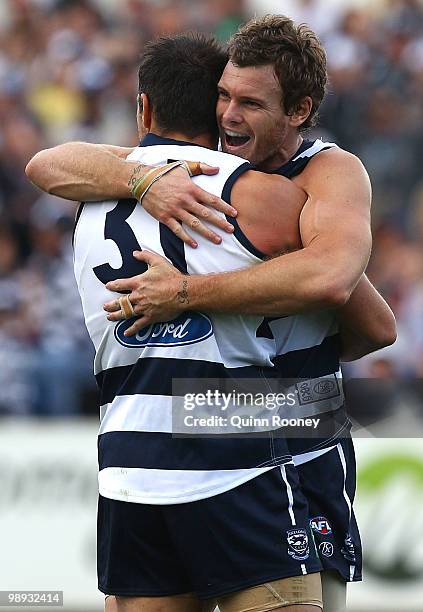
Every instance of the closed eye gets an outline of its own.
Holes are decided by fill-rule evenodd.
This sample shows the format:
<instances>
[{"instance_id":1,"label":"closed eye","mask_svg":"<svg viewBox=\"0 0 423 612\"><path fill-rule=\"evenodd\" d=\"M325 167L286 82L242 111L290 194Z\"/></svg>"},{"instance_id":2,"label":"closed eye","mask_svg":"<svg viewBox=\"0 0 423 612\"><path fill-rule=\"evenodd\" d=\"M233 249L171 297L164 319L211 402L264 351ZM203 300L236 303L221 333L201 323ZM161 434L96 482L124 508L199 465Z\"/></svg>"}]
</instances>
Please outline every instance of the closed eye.
<instances>
[{"instance_id":1,"label":"closed eye","mask_svg":"<svg viewBox=\"0 0 423 612\"><path fill-rule=\"evenodd\" d=\"M244 104L252 108L260 108L261 106L257 101L251 100L244 100Z\"/></svg>"}]
</instances>

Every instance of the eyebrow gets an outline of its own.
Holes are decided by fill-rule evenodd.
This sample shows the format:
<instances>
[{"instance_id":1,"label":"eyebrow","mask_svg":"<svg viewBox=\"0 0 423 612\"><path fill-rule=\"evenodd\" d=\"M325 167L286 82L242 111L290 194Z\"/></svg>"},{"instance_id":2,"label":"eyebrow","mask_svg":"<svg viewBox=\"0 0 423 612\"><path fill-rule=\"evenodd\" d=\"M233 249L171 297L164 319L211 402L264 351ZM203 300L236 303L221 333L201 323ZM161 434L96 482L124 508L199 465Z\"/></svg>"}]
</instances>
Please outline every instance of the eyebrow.
<instances>
[{"instance_id":1,"label":"eyebrow","mask_svg":"<svg viewBox=\"0 0 423 612\"><path fill-rule=\"evenodd\" d=\"M252 95L240 95L242 96L238 96L241 100L246 101L244 100L251 101L263 105L265 104L265 100L255 97ZM218 85L218 90L219 92L228 93L229 95L229 91L224 87L220 85Z\"/></svg>"}]
</instances>

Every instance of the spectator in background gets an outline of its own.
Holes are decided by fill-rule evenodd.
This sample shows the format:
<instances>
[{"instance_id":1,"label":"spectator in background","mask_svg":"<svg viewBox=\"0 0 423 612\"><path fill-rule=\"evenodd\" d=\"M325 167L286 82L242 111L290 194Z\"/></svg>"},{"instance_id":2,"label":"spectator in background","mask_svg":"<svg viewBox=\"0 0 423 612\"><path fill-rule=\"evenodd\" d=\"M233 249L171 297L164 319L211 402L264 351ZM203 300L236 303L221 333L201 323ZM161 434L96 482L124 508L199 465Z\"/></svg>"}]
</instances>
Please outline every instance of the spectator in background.
<instances>
[{"instance_id":1,"label":"spectator in background","mask_svg":"<svg viewBox=\"0 0 423 612\"><path fill-rule=\"evenodd\" d=\"M329 10L327 0L295 0L289 10L289 14L294 21L298 23L306 23L312 26L313 30L317 33L319 37L326 40L326 36L337 29L338 23L344 9L342 3L332 4ZM275 7L274 11L280 10Z\"/></svg>"},{"instance_id":2,"label":"spectator in background","mask_svg":"<svg viewBox=\"0 0 423 612\"><path fill-rule=\"evenodd\" d=\"M33 252L27 261L27 267L33 276L40 278L42 290L35 303L39 314L38 330L39 334L35 354L35 360L33 372L36 391L35 413L41 415L69 415L81 412L81 390L92 388L92 373L93 351L85 329L79 297L76 287L72 269L72 254L70 232L72 225L71 207L67 201L61 211L53 196L43 195L36 202L32 211L32 237Z\"/></svg>"},{"instance_id":3,"label":"spectator in background","mask_svg":"<svg viewBox=\"0 0 423 612\"><path fill-rule=\"evenodd\" d=\"M37 295L37 289L35 279L21 265L19 251L19 242L12 227L3 220L0 226L0 380L0 414L30 414L34 408L35 387L32 374L35 361L34 350L38 327L36 320L36 313L27 297Z\"/></svg>"}]
</instances>

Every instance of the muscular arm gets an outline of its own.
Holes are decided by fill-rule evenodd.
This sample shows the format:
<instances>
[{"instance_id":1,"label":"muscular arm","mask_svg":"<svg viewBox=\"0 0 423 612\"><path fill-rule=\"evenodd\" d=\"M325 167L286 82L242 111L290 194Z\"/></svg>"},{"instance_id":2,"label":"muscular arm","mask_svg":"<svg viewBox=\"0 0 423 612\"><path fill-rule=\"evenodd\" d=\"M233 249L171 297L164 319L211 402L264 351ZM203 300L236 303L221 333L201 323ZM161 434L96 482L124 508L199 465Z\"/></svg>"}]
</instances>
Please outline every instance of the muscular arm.
<instances>
[{"instance_id":1,"label":"muscular arm","mask_svg":"<svg viewBox=\"0 0 423 612\"><path fill-rule=\"evenodd\" d=\"M29 162L25 171L29 179L42 190L66 199L89 202L120 199L132 197L130 187L149 167L125 159L134 149L114 146L72 142L38 152ZM219 198L204 191L190 180L185 170L178 168L153 185L142 202L144 208L156 219L166 225L180 238L192 247L198 246L196 242L182 226L182 222L214 243L220 243L222 238L210 228L197 219L207 219L210 223L227 232L233 232L233 227L223 217L215 214L209 207L234 217L238 212ZM214 174L219 170L202 163L201 168L204 174Z\"/></svg>"},{"instance_id":2,"label":"muscular arm","mask_svg":"<svg viewBox=\"0 0 423 612\"><path fill-rule=\"evenodd\" d=\"M335 248L339 240L332 245L327 240L329 232L321 232L320 228L331 213L336 217L345 213L344 219L348 222L351 212L351 202L362 192L362 206L358 208L359 219L364 228L363 241L359 239L360 251L369 242L367 220L369 193L368 181L363 170L356 161L352 176L346 160L338 160L336 165L328 158L327 163L319 164L324 183L315 185L317 173L316 161L321 161L327 153L321 155L309 165L314 165L312 176L305 181L305 187L314 195L309 198L301 219L301 228L304 233L309 257L303 258L301 253L292 253L289 260L280 270L280 258L251 270L203 278L191 279L190 298L191 308L201 308L201 295L205 307L226 311L236 309L243 312L276 313L282 308L295 311L322 306L334 305L345 299L342 283L337 294L338 285L330 273L327 282L320 266L315 267L310 259L317 256L316 250L323 249L328 242L326 261L330 259L331 246ZM38 153L28 165L27 170L28 177L44 190L70 198L93 199L128 197L130 179L137 167L136 163L125 161L126 156L133 150L107 145L91 145L84 143L70 143ZM263 215L260 211L255 221L251 215L245 220L242 215L239 220L241 226L260 249L270 254L279 250L299 248L296 231L287 232L285 244L281 246L274 234L262 232ZM339 210L334 210L337 171L346 172L350 183L358 180L358 190L353 183L352 199L346 199L342 192ZM233 193L234 201L242 201L246 194L250 193L252 202L261 195L260 187L254 187L250 181L240 179ZM295 287L295 276L317 271L315 292L312 281ZM302 201L296 200L301 203L290 208L293 220L302 206ZM324 202L325 194L330 197L324 210L318 206L320 197ZM291 225L285 208L285 228L296 227L296 223ZM284 295L281 306L277 298L282 289ZM213 291L220 292L219 287L224 289L217 300ZM172 292L164 299L171 300L178 292ZM294 274L289 274L288 265L294 267ZM350 234L353 238L361 223ZM355 266L348 278L354 278ZM344 184L345 192L349 194L348 185ZM363 254L358 253L358 259L363 260ZM276 284L273 272L279 280ZM178 287L180 279L174 279ZM350 288L346 282L347 295ZM332 165L328 167L325 175L325 165Z\"/></svg>"},{"instance_id":3,"label":"muscular arm","mask_svg":"<svg viewBox=\"0 0 423 612\"><path fill-rule=\"evenodd\" d=\"M305 191L283 176L265 174L257 171L248 171L239 177L232 188L231 202L238 211L237 223L254 247L270 258L275 256L302 248L299 225L299 218L307 198Z\"/></svg>"},{"instance_id":4,"label":"muscular arm","mask_svg":"<svg viewBox=\"0 0 423 612\"><path fill-rule=\"evenodd\" d=\"M248 269L223 274L188 277L187 289L190 302L190 309L268 315L289 314L331 307L340 307L346 303L367 265L371 248L370 211L371 188L367 174L360 161L348 153L338 150L331 150L322 153L312 160L303 172L301 185L309 196L300 217L300 230L304 248Z\"/></svg>"},{"instance_id":5,"label":"muscular arm","mask_svg":"<svg viewBox=\"0 0 423 612\"><path fill-rule=\"evenodd\" d=\"M28 164L25 171L29 179L42 190L69 200L82 201L99 201L105 199L131 198L130 187L130 178L139 164L135 162L126 161L126 157L132 152L132 148L117 147L110 145L102 145L74 142L41 151L34 156Z\"/></svg>"},{"instance_id":6,"label":"muscular arm","mask_svg":"<svg viewBox=\"0 0 423 612\"><path fill-rule=\"evenodd\" d=\"M307 198L305 192L292 182L278 176L260 174L259 178L255 172L247 172L236 183L232 192L232 200L239 210L238 222L251 242L263 252L272 255L302 248L298 220L302 208ZM396 338L396 325L394 316L389 306L364 274L359 281L347 303L337 312L340 325L341 349L341 360L352 361L394 343Z\"/></svg>"},{"instance_id":7,"label":"muscular arm","mask_svg":"<svg viewBox=\"0 0 423 612\"><path fill-rule=\"evenodd\" d=\"M274 316L344 306L366 268L371 248L370 215L371 187L366 171L357 158L341 150L329 150L315 157L301 175L301 183L296 182L309 195L300 217L300 227L303 249L239 271L201 276L185 276L168 268L146 252L137 255L138 260L149 263L150 269L142 275L126 281L115 281L106 286L113 291L137 290L130 298L136 300L138 311L144 313L140 324L170 320L186 309ZM184 301L179 300L183 290ZM110 312L115 311L112 304Z\"/></svg>"}]
</instances>

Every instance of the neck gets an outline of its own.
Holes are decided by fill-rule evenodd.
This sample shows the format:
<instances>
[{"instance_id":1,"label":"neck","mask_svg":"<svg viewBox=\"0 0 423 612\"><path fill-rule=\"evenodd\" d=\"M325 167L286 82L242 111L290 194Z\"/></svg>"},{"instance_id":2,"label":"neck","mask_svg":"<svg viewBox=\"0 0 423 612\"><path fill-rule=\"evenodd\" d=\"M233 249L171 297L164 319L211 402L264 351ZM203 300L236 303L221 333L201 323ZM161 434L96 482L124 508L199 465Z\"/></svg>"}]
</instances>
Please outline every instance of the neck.
<instances>
[{"instance_id":1,"label":"neck","mask_svg":"<svg viewBox=\"0 0 423 612\"><path fill-rule=\"evenodd\" d=\"M303 142L303 138L299 133L295 133L292 137L284 141L284 144L271 156L258 165L259 169L267 172L272 171L277 169L291 159Z\"/></svg>"},{"instance_id":2,"label":"neck","mask_svg":"<svg viewBox=\"0 0 423 612\"><path fill-rule=\"evenodd\" d=\"M150 131L159 136L163 138L167 138L192 143L192 144L212 149L217 149L217 138L209 134L202 134L195 137L189 136L180 132L176 131L164 131L157 127L152 125Z\"/></svg>"}]
</instances>

